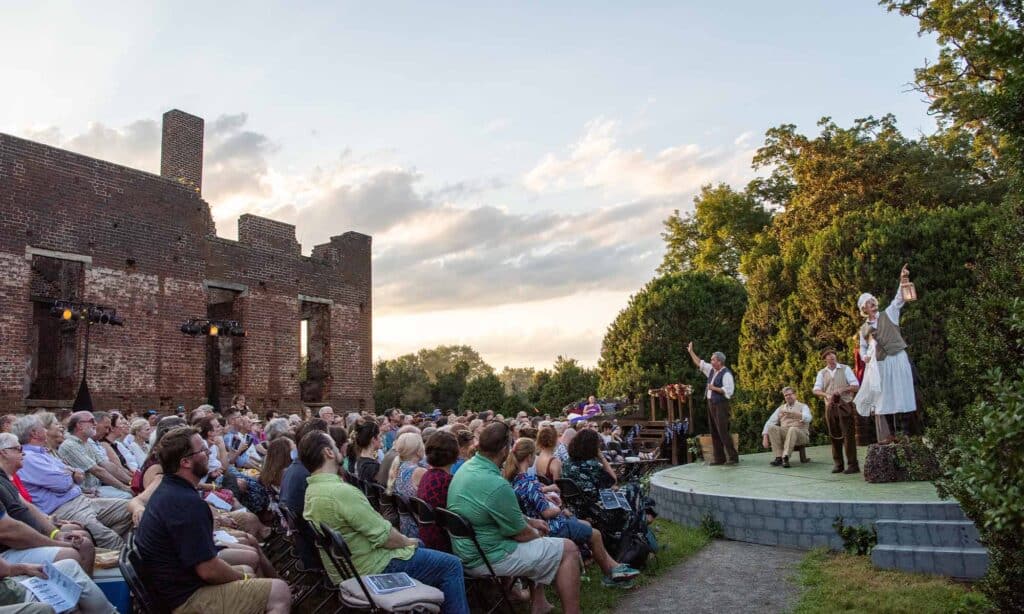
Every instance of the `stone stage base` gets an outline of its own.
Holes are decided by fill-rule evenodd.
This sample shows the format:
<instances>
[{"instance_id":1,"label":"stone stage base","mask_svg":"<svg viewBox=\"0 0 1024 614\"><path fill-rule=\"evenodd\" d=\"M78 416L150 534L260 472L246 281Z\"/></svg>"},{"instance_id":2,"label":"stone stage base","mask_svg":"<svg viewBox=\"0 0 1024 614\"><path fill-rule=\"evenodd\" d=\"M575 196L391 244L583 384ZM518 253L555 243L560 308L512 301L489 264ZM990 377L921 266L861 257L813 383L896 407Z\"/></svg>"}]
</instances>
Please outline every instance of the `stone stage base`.
<instances>
[{"instance_id":1,"label":"stone stage base","mask_svg":"<svg viewBox=\"0 0 1024 614\"><path fill-rule=\"evenodd\" d=\"M742 455L738 465L712 467L697 463L672 467L653 474L650 494L657 502L659 515L684 525L698 526L708 513L723 526L725 537L734 540L807 549L823 546L840 551L844 544L832 526L836 517L842 517L846 525L873 525L879 532L879 544L871 555L877 566L966 578L981 577L987 565L987 553L977 542L977 532L955 501L941 501L933 484L926 482L868 484L861 474L832 474L831 448L826 445L807 449L811 462L802 465L797 458L790 469L769 466L772 453ZM863 460L867 448L859 448L858 455Z\"/></svg>"}]
</instances>

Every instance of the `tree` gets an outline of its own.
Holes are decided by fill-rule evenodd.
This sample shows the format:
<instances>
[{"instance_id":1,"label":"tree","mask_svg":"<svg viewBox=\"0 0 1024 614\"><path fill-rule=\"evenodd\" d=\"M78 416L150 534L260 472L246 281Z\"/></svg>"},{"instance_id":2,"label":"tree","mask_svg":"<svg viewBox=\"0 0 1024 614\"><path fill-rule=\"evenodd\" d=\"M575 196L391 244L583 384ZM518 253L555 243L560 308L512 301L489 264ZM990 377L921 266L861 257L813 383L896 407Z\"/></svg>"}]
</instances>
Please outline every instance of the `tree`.
<instances>
[{"instance_id":1,"label":"tree","mask_svg":"<svg viewBox=\"0 0 1024 614\"><path fill-rule=\"evenodd\" d=\"M740 323L746 304L746 296L742 285L736 279L697 272L664 275L651 281L634 296L609 327L603 339L599 363L600 381L599 389L602 395L643 396L648 389L670 383L687 382L695 385L695 395L702 395L705 379L693 365L686 350L687 343L693 340L696 350L707 358L712 351L723 351L729 360L736 360Z\"/></svg>"},{"instance_id":2,"label":"tree","mask_svg":"<svg viewBox=\"0 0 1024 614\"><path fill-rule=\"evenodd\" d=\"M516 368L505 366L498 375L499 378L505 387L505 391L507 395L525 394L532 384L536 370L528 367L524 368Z\"/></svg>"},{"instance_id":3,"label":"tree","mask_svg":"<svg viewBox=\"0 0 1024 614\"><path fill-rule=\"evenodd\" d=\"M467 385L467 380L470 369L469 365L464 361L458 361L452 371L446 371L438 374L435 382L431 389L431 396L434 406L445 410L457 408Z\"/></svg>"},{"instance_id":4,"label":"tree","mask_svg":"<svg viewBox=\"0 0 1024 614\"><path fill-rule=\"evenodd\" d=\"M526 398L530 404L536 405L540 403L541 396L543 388L551 378L552 374L550 370L546 369L534 372L532 382L526 392Z\"/></svg>"},{"instance_id":5,"label":"tree","mask_svg":"<svg viewBox=\"0 0 1024 614\"><path fill-rule=\"evenodd\" d=\"M486 374L493 373L493 368L484 361L477 351L467 345L442 345L434 348L418 350L414 358L427 374L431 382L435 382L439 374L454 371L458 363L465 362L469 368L468 377L472 379Z\"/></svg>"},{"instance_id":6,"label":"tree","mask_svg":"<svg viewBox=\"0 0 1024 614\"><path fill-rule=\"evenodd\" d=\"M1024 5L1018 0L881 0L886 9L918 19L921 34L935 34L940 48L938 61L914 71L917 87L931 99L931 108L946 125L969 131L976 137L976 143L994 159L1008 156L1019 174L1024 158L1024 24Z\"/></svg>"},{"instance_id":7,"label":"tree","mask_svg":"<svg viewBox=\"0 0 1024 614\"><path fill-rule=\"evenodd\" d=\"M429 381L426 373L417 363L411 354L390 360L380 360L374 367L374 389L375 407L379 411L394 407L398 407L406 411L423 411L429 409L431 394Z\"/></svg>"},{"instance_id":8,"label":"tree","mask_svg":"<svg viewBox=\"0 0 1024 614\"><path fill-rule=\"evenodd\" d=\"M739 193L723 183L716 186L704 185L699 195L695 197L695 213L680 217L678 209L664 222L665 230L661 235L666 244L666 253L657 273L663 274L693 270L736 277L739 273L741 255L751 248L758 233L762 232L771 220L771 215L750 192Z\"/></svg>"},{"instance_id":9,"label":"tree","mask_svg":"<svg viewBox=\"0 0 1024 614\"><path fill-rule=\"evenodd\" d=\"M511 394L506 397L500 412L503 416L513 417L522 411L531 416L534 412L534 407L520 394Z\"/></svg>"},{"instance_id":10,"label":"tree","mask_svg":"<svg viewBox=\"0 0 1024 614\"><path fill-rule=\"evenodd\" d=\"M465 390L459 402L459 411L467 410L477 412L488 410L499 411L503 406L505 400L504 393L504 387L496 375L491 373L470 380L466 385Z\"/></svg>"},{"instance_id":11,"label":"tree","mask_svg":"<svg viewBox=\"0 0 1024 614\"><path fill-rule=\"evenodd\" d=\"M596 393L598 385L598 378L596 370L582 368L575 359L560 356L556 359L551 376L541 389L538 408L545 413L554 413L559 412L568 404Z\"/></svg>"}]
</instances>

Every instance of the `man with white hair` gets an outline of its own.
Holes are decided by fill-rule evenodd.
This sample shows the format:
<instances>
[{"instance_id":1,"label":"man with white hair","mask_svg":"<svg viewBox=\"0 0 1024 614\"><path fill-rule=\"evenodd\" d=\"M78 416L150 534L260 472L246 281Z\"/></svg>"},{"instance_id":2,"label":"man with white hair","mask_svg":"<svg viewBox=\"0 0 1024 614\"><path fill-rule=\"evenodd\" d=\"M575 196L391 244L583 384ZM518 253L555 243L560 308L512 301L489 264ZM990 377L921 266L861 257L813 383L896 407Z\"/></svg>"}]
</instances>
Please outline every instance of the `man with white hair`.
<instances>
[{"instance_id":1,"label":"man with white hair","mask_svg":"<svg viewBox=\"0 0 1024 614\"><path fill-rule=\"evenodd\" d=\"M335 421L335 412L331 406L322 406L318 411L318 417L326 421L329 425L333 425Z\"/></svg>"},{"instance_id":2,"label":"man with white hair","mask_svg":"<svg viewBox=\"0 0 1024 614\"><path fill-rule=\"evenodd\" d=\"M795 391L791 386L787 386L781 390L786 401L774 411L765 423L762 433L764 447L771 447L776 458L769 465L790 468L789 458L795 448L809 443L809 427L812 417L809 407L804 403L797 400Z\"/></svg>"},{"instance_id":3,"label":"man with white hair","mask_svg":"<svg viewBox=\"0 0 1024 614\"><path fill-rule=\"evenodd\" d=\"M708 418L712 439L713 459L708 465L734 465L738 463L738 454L733 443L729 428L730 416L730 400L734 393L735 387L733 375L725 365L726 357L724 353L717 351L713 353L710 364L702 360L694 353L692 340L686 348L693 362L707 378L706 397L708 408Z\"/></svg>"},{"instance_id":4,"label":"man with white hair","mask_svg":"<svg viewBox=\"0 0 1024 614\"><path fill-rule=\"evenodd\" d=\"M46 443L46 430L39 419L32 414L17 418L12 429L24 453L20 466L16 471L26 489L32 497L34 506L45 514L68 521L77 522L91 532L98 546L111 549L119 549L123 544L122 537L131 529L131 516L128 510L128 501L120 498L86 498L78 484L86 478L82 471L69 469L61 460L50 453Z\"/></svg>"},{"instance_id":5,"label":"man with white hair","mask_svg":"<svg viewBox=\"0 0 1024 614\"><path fill-rule=\"evenodd\" d=\"M577 433L576 429L570 426L565 422L558 422L556 425L556 432L560 432L559 442L555 451L555 456L564 463L569 461L568 446Z\"/></svg>"}]
</instances>

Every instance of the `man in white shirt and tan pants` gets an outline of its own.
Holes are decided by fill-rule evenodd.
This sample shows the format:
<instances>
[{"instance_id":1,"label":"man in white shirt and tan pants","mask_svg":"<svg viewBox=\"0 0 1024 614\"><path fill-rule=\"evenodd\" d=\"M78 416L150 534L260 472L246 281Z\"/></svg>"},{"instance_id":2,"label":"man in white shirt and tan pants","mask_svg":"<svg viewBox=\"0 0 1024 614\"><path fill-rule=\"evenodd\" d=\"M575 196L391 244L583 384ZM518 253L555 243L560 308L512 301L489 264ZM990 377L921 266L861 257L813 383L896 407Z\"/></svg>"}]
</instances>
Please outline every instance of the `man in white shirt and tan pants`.
<instances>
[{"instance_id":1,"label":"man in white shirt and tan pants","mask_svg":"<svg viewBox=\"0 0 1024 614\"><path fill-rule=\"evenodd\" d=\"M790 467L789 457L796 447L809 444L809 427L812 417L809 407L796 399L795 389L787 386L781 390L785 400L771 415L765 423L762 434L764 448L771 447L775 458L770 464L776 466Z\"/></svg>"}]
</instances>

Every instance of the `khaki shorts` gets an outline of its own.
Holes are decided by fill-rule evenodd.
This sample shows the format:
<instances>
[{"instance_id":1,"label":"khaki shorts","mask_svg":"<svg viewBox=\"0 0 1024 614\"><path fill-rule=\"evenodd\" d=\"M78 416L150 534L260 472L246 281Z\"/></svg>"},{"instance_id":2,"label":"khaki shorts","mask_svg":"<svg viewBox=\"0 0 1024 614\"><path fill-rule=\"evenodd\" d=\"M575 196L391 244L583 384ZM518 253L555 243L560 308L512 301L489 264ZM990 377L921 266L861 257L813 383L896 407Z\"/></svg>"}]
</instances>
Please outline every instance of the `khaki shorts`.
<instances>
[{"instance_id":1,"label":"khaki shorts","mask_svg":"<svg viewBox=\"0 0 1024 614\"><path fill-rule=\"evenodd\" d=\"M526 542L519 543L514 551L498 562L491 563L496 575L502 577L524 577L544 585L552 584L562 560L565 539L550 537L543 537ZM485 576L489 573L486 564L467 570L469 576Z\"/></svg>"},{"instance_id":2,"label":"khaki shorts","mask_svg":"<svg viewBox=\"0 0 1024 614\"><path fill-rule=\"evenodd\" d=\"M230 612L234 614L260 614L266 611L267 605L271 590L272 579L251 579L217 585L205 586L199 589L183 604L174 610L172 614L213 614Z\"/></svg>"}]
</instances>

